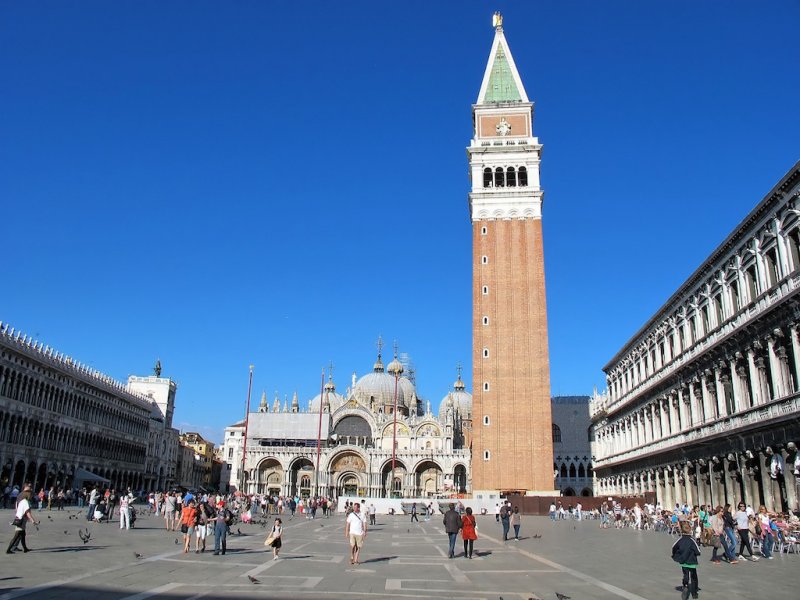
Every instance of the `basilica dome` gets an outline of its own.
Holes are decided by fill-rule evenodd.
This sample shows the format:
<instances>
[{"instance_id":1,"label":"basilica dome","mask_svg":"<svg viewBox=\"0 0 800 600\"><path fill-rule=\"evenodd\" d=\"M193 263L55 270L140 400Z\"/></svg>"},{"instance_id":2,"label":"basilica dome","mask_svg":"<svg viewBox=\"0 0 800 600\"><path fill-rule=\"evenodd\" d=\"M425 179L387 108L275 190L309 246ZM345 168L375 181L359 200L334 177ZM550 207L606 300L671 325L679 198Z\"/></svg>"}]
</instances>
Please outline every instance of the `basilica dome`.
<instances>
[{"instance_id":1,"label":"basilica dome","mask_svg":"<svg viewBox=\"0 0 800 600\"><path fill-rule=\"evenodd\" d=\"M390 413L394 406L395 392L395 376L385 371L380 354L372 372L364 376L356 382L353 392L357 399L364 405L376 411L382 409L385 414ZM414 404L415 390L413 383L405 377L401 376L397 380L397 400L398 412L407 412L409 407ZM415 411L416 406L412 406Z\"/></svg>"},{"instance_id":2,"label":"basilica dome","mask_svg":"<svg viewBox=\"0 0 800 600\"><path fill-rule=\"evenodd\" d=\"M459 374L457 381L453 384L453 390L446 395L442 400L440 404L439 415L439 420L445 421L448 407L450 405L461 419L472 419L472 394L465 390L465 386Z\"/></svg>"},{"instance_id":3,"label":"basilica dome","mask_svg":"<svg viewBox=\"0 0 800 600\"><path fill-rule=\"evenodd\" d=\"M330 379L325 385L322 395L318 394L310 401L309 408L310 412L314 413L318 413L320 409L320 401L323 400L323 406L327 402L329 407L327 412L333 412L346 403L346 400L343 396L337 393L333 381Z\"/></svg>"}]
</instances>

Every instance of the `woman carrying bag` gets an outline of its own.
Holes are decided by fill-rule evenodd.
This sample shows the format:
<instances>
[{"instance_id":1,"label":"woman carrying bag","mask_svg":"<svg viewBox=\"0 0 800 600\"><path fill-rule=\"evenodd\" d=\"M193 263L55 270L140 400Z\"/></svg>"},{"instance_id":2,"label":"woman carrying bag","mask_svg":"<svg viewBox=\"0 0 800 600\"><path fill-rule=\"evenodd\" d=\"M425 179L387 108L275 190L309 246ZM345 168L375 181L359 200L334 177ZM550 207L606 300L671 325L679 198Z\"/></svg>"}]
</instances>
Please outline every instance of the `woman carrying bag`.
<instances>
[{"instance_id":1,"label":"woman carrying bag","mask_svg":"<svg viewBox=\"0 0 800 600\"><path fill-rule=\"evenodd\" d=\"M471 508L472 507L466 507L466 514L462 516L462 527L461 529L464 547L464 556L469 559L472 559L474 542L477 538L477 528L476 519Z\"/></svg>"},{"instance_id":2,"label":"woman carrying bag","mask_svg":"<svg viewBox=\"0 0 800 600\"><path fill-rule=\"evenodd\" d=\"M282 521L280 518L276 518L271 532L267 539L264 541L265 546L270 546L273 550L273 560L278 560L280 549L282 546Z\"/></svg>"}]
</instances>

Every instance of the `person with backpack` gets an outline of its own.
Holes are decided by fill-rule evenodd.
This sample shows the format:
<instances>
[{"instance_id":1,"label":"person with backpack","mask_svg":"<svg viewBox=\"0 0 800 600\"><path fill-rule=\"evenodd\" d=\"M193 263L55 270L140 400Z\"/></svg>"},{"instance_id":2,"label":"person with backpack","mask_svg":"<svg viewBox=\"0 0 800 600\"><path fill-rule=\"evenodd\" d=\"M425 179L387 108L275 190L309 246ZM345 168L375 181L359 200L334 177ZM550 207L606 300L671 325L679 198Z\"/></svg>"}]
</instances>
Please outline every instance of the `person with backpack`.
<instances>
[{"instance_id":1,"label":"person with backpack","mask_svg":"<svg viewBox=\"0 0 800 600\"><path fill-rule=\"evenodd\" d=\"M683 586L681 596L681 600L688 600L690 593L693 599L698 598L698 589L699 581L697 573L698 561L697 559L701 554L699 547L692 534L692 524L688 521L681 521L680 525L681 535L672 547L672 558L675 562L679 563L682 569L682 582Z\"/></svg>"}]
</instances>

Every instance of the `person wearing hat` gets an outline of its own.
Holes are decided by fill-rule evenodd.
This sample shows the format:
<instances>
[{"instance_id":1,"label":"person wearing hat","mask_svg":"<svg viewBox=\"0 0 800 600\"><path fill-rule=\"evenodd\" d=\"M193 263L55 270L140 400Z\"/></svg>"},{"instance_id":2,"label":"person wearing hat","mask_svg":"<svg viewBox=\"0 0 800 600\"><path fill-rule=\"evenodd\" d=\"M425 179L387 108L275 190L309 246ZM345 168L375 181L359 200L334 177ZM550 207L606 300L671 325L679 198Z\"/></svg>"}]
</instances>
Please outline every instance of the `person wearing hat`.
<instances>
[{"instance_id":1,"label":"person wearing hat","mask_svg":"<svg viewBox=\"0 0 800 600\"><path fill-rule=\"evenodd\" d=\"M26 543L26 522L29 521L38 526L39 523L35 520L32 514L30 501L32 496L32 490L30 484L24 486L22 493L18 497L19 499L16 508L15 517L13 523L15 534L8 546L6 553L11 554L15 552L20 543L25 554L30 551Z\"/></svg>"}]
</instances>

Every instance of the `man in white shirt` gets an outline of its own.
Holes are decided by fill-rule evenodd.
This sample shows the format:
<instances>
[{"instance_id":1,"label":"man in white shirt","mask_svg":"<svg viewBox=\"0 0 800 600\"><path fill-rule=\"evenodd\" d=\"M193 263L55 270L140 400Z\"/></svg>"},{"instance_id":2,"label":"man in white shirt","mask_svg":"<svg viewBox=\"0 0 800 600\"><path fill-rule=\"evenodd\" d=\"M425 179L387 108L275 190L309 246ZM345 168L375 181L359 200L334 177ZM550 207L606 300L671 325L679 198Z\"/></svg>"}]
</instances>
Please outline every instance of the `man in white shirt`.
<instances>
[{"instance_id":1,"label":"man in white shirt","mask_svg":"<svg viewBox=\"0 0 800 600\"><path fill-rule=\"evenodd\" d=\"M21 495L19 495L19 501L16 506L15 518L13 523L15 534L8 546L6 552L8 554L13 554L21 543L24 554L30 551L26 543L26 534L25 527L28 520L38 526L38 522L34 518L31 511L30 499L32 495L32 490L30 485L26 484Z\"/></svg>"},{"instance_id":2,"label":"man in white shirt","mask_svg":"<svg viewBox=\"0 0 800 600\"><path fill-rule=\"evenodd\" d=\"M348 514L345 527L345 537L349 540L351 551L350 561L352 565L359 565L359 553L367 534L367 524L360 510L360 504L356 502L353 506L353 511Z\"/></svg>"},{"instance_id":3,"label":"man in white shirt","mask_svg":"<svg viewBox=\"0 0 800 600\"><path fill-rule=\"evenodd\" d=\"M370 504L370 506L368 510L369 514L369 524L371 525L375 525L376 523L376 508L374 504Z\"/></svg>"}]
</instances>

